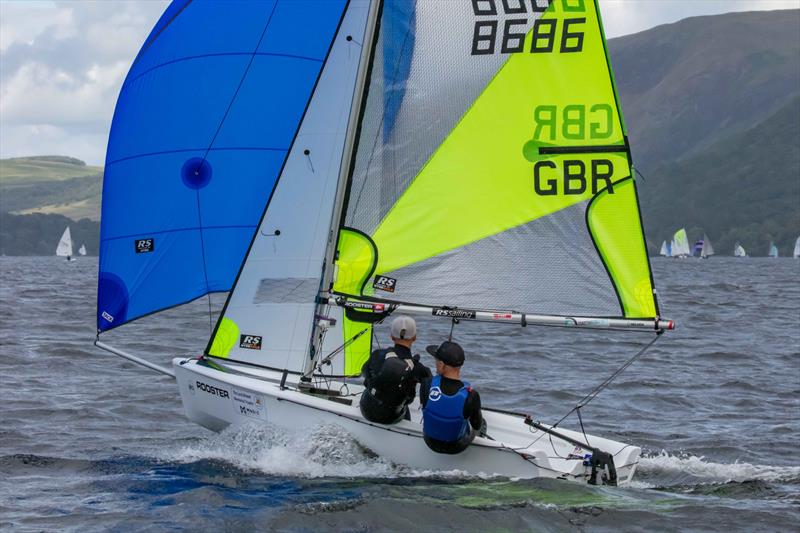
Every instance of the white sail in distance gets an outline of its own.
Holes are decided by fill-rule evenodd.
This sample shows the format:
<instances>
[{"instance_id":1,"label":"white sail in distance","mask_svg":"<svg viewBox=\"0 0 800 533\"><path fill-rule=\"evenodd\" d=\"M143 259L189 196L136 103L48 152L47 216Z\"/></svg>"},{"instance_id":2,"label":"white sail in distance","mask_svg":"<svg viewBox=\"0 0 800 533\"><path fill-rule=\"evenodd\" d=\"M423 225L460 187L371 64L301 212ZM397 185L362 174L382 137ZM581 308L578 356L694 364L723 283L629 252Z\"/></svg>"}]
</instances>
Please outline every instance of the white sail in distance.
<instances>
[{"instance_id":1,"label":"white sail in distance","mask_svg":"<svg viewBox=\"0 0 800 533\"><path fill-rule=\"evenodd\" d=\"M777 246L773 243L775 242L771 242L770 245L769 253L769 257L775 258L779 257L779 252Z\"/></svg>"},{"instance_id":2,"label":"white sail in distance","mask_svg":"<svg viewBox=\"0 0 800 533\"><path fill-rule=\"evenodd\" d=\"M81 256L85 256L87 253L86 249L85 244L82 244L78 251L78 252Z\"/></svg>"},{"instance_id":3,"label":"white sail in distance","mask_svg":"<svg viewBox=\"0 0 800 533\"><path fill-rule=\"evenodd\" d=\"M73 254L73 248L70 230L70 226L67 226L57 246L56 255L62 257L71 257Z\"/></svg>"},{"instance_id":4,"label":"white sail in distance","mask_svg":"<svg viewBox=\"0 0 800 533\"><path fill-rule=\"evenodd\" d=\"M794 249L793 252L793 258L800 258L800 237L798 237L795 243Z\"/></svg>"},{"instance_id":5,"label":"white sail in distance","mask_svg":"<svg viewBox=\"0 0 800 533\"><path fill-rule=\"evenodd\" d=\"M738 243L737 243L734 250L734 256L737 257L746 257L746 252L744 248Z\"/></svg>"},{"instance_id":6,"label":"white sail in distance","mask_svg":"<svg viewBox=\"0 0 800 533\"><path fill-rule=\"evenodd\" d=\"M710 256L715 254L714 250L707 235L703 235L703 245L701 251L701 257L706 258Z\"/></svg>"},{"instance_id":7,"label":"white sail in distance","mask_svg":"<svg viewBox=\"0 0 800 533\"><path fill-rule=\"evenodd\" d=\"M670 256L670 250L666 241L663 241L661 246L660 253L661 256L668 257Z\"/></svg>"}]
</instances>

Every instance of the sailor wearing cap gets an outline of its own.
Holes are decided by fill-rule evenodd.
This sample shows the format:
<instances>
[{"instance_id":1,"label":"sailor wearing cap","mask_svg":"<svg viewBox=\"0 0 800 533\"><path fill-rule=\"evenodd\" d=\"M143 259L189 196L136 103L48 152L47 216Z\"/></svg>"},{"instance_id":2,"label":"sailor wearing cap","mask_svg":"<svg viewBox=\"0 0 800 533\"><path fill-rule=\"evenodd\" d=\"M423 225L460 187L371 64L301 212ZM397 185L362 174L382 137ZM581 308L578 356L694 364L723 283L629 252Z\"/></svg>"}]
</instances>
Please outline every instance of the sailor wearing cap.
<instances>
[{"instance_id":1,"label":"sailor wearing cap","mask_svg":"<svg viewBox=\"0 0 800 533\"><path fill-rule=\"evenodd\" d=\"M480 397L477 391L473 390L468 382L461 380L460 371L465 359L464 351L456 342L446 341L438 346L429 346L425 349L436 359L436 369L437 375L422 382L420 389L420 401L423 413L423 433L426 444L434 451L439 453L456 454L465 450L473 440L477 432L485 433L485 424L482 417Z\"/></svg>"},{"instance_id":2,"label":"sailor wearing cap","mask_svg":"<svg viewBox=\"0 0 800 533\"><path fill-rule=\"evenodd\" d=\"M411 347L416 339L416 323L410 316L398 316L391 323L391 336L394 346L390 348L373 351L368 360L362 368L365 388L360 400L361 413L367 419L373 422L385 424L392 424L403 418L410 419L407 405L413 401L416 391L416 385L422 380L431 377L431 371L419 361L419 355L412 356Z\"/></svg>"}]
</instances>

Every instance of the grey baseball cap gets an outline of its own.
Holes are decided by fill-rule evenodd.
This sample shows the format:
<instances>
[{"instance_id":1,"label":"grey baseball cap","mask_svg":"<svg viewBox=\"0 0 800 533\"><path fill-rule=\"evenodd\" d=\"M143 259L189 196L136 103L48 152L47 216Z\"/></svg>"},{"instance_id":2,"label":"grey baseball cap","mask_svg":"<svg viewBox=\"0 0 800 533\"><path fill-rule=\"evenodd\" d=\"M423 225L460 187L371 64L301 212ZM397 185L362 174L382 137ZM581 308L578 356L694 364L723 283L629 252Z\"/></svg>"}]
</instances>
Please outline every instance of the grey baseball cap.
<instances>
[{"instance_id":1,"label":"grey baseball cap","mask_svg":"<svg viewBox=\"0 0 800 533\"><path fill-rule=\"evenodd\" d=\"M395 318L394 319L391 324L391 337L399 339L411 339L416 337L416 324L413 318L406 315L402 315Z\"/></svg>"}]
</instances>

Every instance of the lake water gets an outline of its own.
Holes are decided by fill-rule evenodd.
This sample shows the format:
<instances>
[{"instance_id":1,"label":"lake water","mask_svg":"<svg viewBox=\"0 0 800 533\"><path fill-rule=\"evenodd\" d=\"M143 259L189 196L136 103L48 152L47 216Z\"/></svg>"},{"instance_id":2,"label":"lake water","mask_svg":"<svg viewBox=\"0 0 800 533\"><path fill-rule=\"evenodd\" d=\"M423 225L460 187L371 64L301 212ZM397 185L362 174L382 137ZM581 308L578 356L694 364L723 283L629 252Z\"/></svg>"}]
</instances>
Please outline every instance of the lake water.
<instances>
[{"instance_id":1,"label":"lake water","mask_svg":"<svg viewBox=\"0 0 800 533\"><path fill-rule=\"evenodd\" d=\"M799 531L800 519L800 261L785 259L653 260L663 315L676 320L679 329L666 335L583 411L588 431L641 446L645 451L634 485L622 488L592 487L562 481L468 478L456 472L418 472L385 462L366 451L337 427L299 428L291 434L269 427L243 427L215 434L185 420L175 382L93 348L97 260L84 257L70 264L56 258L0 258L0 388L3 400L0 430L0 528L23 531L164 530L416 530L650 531L683 529L689 531ZM649 339L649 335L602 333L461 323L453 336L467 347L466 377L478 387L486 405L532 413L536 419L553 423ZM208 303L204 300L150 317L103 336L107 342L166 365L172 355L196 355L203 349L209 332ZM450 327L442 322L420 322L419 347L442 340ZM574 416L563 423L564 428L578 425ZM212 307L219 309L223 298L215 296Z\"/></svg>"}]
</instances>

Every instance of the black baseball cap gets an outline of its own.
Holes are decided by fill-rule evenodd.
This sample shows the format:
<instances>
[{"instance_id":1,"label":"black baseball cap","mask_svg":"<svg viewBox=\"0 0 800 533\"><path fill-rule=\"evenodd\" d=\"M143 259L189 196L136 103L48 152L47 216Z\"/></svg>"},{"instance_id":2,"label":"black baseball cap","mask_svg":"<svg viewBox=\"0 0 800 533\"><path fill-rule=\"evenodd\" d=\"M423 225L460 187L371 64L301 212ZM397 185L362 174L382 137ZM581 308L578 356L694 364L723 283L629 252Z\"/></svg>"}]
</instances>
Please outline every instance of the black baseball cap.
<instances>
[{"instance_id":1,"label":"black baseball cap","mask_svg":"<svg viewBox=\"0 0 800 533\"><path fill-rule=\"evenodd\" d=\"M465 355L461 346L455 342L449 341L444 341L440 346L432 345L426 347L426 351L434 357L449 366L456 367L461 367L465 361Z\"/></svg>"}]
</instances>

